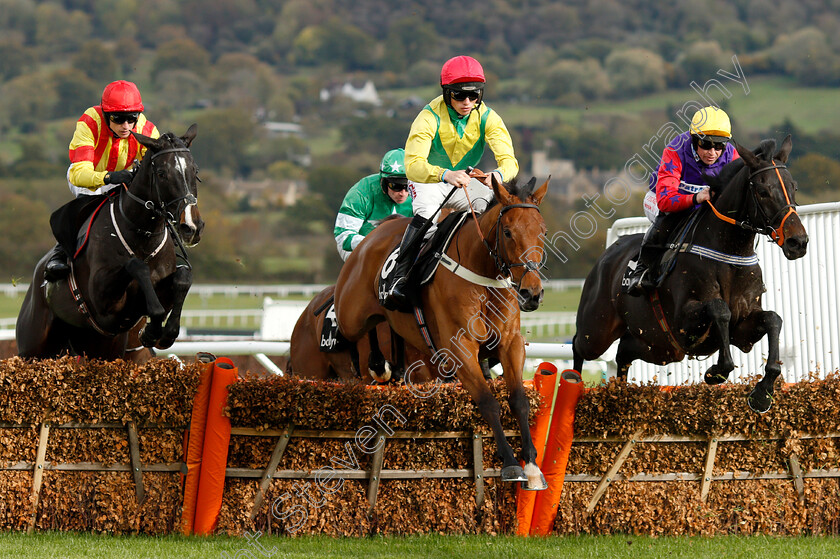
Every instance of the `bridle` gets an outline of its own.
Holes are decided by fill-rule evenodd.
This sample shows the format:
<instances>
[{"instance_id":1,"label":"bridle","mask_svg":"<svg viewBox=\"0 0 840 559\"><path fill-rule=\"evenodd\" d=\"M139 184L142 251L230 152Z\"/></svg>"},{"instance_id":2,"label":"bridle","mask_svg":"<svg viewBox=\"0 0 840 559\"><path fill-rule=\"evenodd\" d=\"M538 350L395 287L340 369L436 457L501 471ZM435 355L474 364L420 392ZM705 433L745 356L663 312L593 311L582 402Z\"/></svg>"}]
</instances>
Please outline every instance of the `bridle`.
<instances>
[{"instance_id":1,"label":"bridle","mask_svg":"<svg viewBox=\"0 0 840 559\"><path fill-rule=\"evenodd\" d=\"M505 278L512 278L512 268L524 267L525 270L520 278L517 286L517 290L521 288L521 284L526 275L530 272L537 272L541 267L541 261L527 260L523 262L511 263L504 248L504 244L501 240L501 220L505 212L517 208L534 209L540 212L539 206L533 204L521 203L504 206L501 208L495 223L489 234L496 230L495 241L495 247L491 247L482 232L476 216L471 204L469 204L470 210L479 232L479 236L491 257L493 258L495 265Z\"/></svg>"},{"instance_id":2,"label":"bridle","mask_svg":"<svg viewBox=\"0 0 840 559\"><path fill-rule=\"evenodd\" d=\"M771 164L750 172L749 177L749 190L752 196L753 203L764 224L760 227L755 226L747 220L738 221L722 214L716 209L710 200L706 200L716 217L724 221L755 233L769 236L771 240L782 247L786 239L783 228L786 221L791 215L798 215L792 202L786 185L778 169L787 169L786 165L774 163L771 158ZM756 187L752 177L769 170L774 170L778 178L787 203L770 219L759 202L756 193ZM778 227L773 228L772 223L781 216Z\"/></svg>"},{"instance_id":3,"label":"bridle","mask_svg":"<svg viewBox=\"0 0 840 559\"><path fill-rule=\"evenodd\" d=\"M187 267L191 267L188 260L185 247L176 226L177 221L181 213L187 206L197 204L197 197L190 192L189 184L184 180L184 195L175 198L167 202L163 198L155 166L157 158L164 154L190 152L188 147L174 147L158 151L150 155L150 173L152 186L151 190L156 199L145 200L131 192L127 185L123 185L124 193L131 199L153 214L151 220L155 221L159 218L163 218L165 227L174 240L180 252L180 257L185 263ZM140 227L127 217L123 205L124 197L119 196L119 211L123 218L134 227L136 232L149 238L159 233ZM174 213L169 210L172 205L177 205Z\"/></svg>"}]
</instances>

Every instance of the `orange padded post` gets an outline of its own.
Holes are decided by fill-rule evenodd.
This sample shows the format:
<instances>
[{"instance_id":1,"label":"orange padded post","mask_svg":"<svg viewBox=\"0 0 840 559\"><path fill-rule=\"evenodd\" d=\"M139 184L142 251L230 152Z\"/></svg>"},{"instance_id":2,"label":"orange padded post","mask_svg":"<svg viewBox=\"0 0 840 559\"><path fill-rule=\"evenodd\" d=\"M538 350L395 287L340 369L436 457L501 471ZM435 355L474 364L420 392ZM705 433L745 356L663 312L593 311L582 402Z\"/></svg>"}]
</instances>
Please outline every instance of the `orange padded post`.
<instances>
[{"instance_id":1,"label":"orange padded post","mask_svg":"<svg viewBox=\"0 0 840 559\"><path fill-rule=\"evenodd\" d=\"M536 498L529 535L547 535L552 531L562 491L566 468L573 439L575 408L583 389L583 385L580 374L576 370L566 369L560 376L560 381L543 461L541 468L548 484L548 489L539 493Z\"/></svg>"},{"instance_id":2,"label":"orange padded post","mask_svg":"<svg viewBox=\"0 0 840 559\"><path fill-rule=\"evenodd\" d=\"M534 379L534 388L541 394L541 403L530 429L532 439L537 451L536 465L541 466L545 449L546 440L556 384L557 374L557 368L553 363L543 362L538 367ZM517 489L517 535L528 535L533 515L536 492L524 490L518 484Z\"/></svg>"},{"instance_id":3,"label":"orange padded post","mask_svg":"<svg viewBox=\"0 0 840 559\"><path fill-rule=\"evenodd\" d=\"M197 498L195 508L194 533L198 535L211 535L216 528L223 497L228 452L231 430L230 419L223 414L228 394L228 386L238 380L238 371L230 359L222 357L217 359L214 365L212 385L210 392Z\"/></svg>"},{"instance_id":4,"label":"orange padded post","mask_svg":"<svg viewBox=\"0 0 840 559\"><path fill-rule=\"evenodd\" d=\"M210 396L215 358L212 354L204 353L197 356L203 364L203 368L198 389L194 399L189 431L185 462L187 471L184 481L184 494L180 528L182 534L189 535L193 532L201 462L201 458L203 450L208 406Z\"/></svg>"}]
</instances>

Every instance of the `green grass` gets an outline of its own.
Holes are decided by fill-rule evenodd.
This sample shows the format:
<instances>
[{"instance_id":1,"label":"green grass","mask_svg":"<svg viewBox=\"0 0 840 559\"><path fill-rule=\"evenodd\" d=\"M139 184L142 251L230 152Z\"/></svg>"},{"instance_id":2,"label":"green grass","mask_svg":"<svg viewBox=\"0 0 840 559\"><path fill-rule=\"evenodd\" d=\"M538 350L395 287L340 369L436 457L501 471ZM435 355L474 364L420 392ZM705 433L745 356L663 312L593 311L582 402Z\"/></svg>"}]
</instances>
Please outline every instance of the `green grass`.
<instances>
[{"instance_id":1,"label":"green grass","mask_svg":"<svg viewBox=\"0 0 840 559\"><path fill-rule=\"evenodd\" d=\"M343 559L377 557L400 558L464 558L520 559L553 557L586 558L705 558L717 556L729 559L754 559L783 557L787 559L817 559L837 557L840 552L840 538L798 537L731 536L708 538L693 537L583 536L537 538L521 538L509 536L448 536L434 535L402 537L341 538L315 537L261 537L257 543L263 547L259 550L244 538L215 537L211 538L157 537L118 537L103 535L47 533L29 535L18 533L0 534L0 558L32 559L97 558L203 558L248 557L301 558L335 557Z\"/></svg>"},{"instance_id":2,"label":"green grass","mask_svg":"<svg viewBox=\"0 0 840 559\"><path fill-rule=\"evenodd\" d=\"M542 304L537 312L543 311L546 312L576 312L580 298L581 290L578 288L559 291L545 291L544 299Z\"/></svg>"}]
</instances>

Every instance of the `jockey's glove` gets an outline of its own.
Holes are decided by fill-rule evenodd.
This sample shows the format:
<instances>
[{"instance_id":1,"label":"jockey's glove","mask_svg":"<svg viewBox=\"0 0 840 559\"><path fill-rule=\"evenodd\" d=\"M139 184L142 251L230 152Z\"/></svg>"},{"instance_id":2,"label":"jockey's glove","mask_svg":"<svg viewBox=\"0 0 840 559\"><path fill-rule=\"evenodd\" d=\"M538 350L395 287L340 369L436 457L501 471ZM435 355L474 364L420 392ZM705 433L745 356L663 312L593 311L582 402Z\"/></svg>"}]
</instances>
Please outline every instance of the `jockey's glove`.
<instances>
[{"instance_id":1,"label":"jockey's glove","mask_svg":"<svg viewBox=\"0 0 840 559\"><path fill-rule=\"evenodd\" d=\"M105 177L105 184L126 184L130 183L134 175L133 171L129 169L124 170L109 172Z\"/></svg>"}]
</instances>

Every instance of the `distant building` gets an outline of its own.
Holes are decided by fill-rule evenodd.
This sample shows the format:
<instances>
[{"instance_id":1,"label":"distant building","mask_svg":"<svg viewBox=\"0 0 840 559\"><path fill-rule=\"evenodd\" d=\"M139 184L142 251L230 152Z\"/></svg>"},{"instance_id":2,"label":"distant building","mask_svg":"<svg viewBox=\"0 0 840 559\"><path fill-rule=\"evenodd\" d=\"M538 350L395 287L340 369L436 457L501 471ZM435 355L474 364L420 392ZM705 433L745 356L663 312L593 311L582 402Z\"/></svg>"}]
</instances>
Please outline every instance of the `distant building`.
<instances>
[{"instance_id":1,"label":"distant building","mask_svg":"<svg viewBox=\"0 0 840 559\"><path fill-rule=\"evenodd\" d=\"M307 189L307 183L302 180L289 179L278 181L267 179L260 181L249 181L234 179L227 184L224 195L231 197L247 198L250 207L283 206L294 206Z\"/></svg>"},{"instance_id":2,"label":"distant building","mask_svg":"<svg viewBox=\"0 0 840 559\"><path fill-rule=\"evenodd\" d=\"M540 183L551 177L549 192L552 196L569 201L580 199L584 194L594 195L602 191L606 183L619 175L632 191L647 189L647 183L636 182L623 171L594 169L576 171L573 160L563 159L549 159L547 150L537 150L532 153L532 174Z\"/></svg>"},{"instance_id":3,"label":"distant building","mask_svg":"<svg viewBox=\"0 0 840 559\"><path fill-rule=\"evenodd\" d=\"M271 137L287 137L292 136L303 137L303 129L301 125L296 123L268 121L263 124Z\"/></svg>"},{"instance_id":4,"label":"distant building","mask_svg":"<svg viewBox=\"0 0 840 559\"><path fill-rule=\"evenodd\" d=\"M358 103L365 103L377 106L381 106L382 102L372 81L369 80L360 85L349 82L338 85L321 89L320 94L320 101L325 102L336 96L342 96L350 99Z\"/></svg>"}]
</instances>

